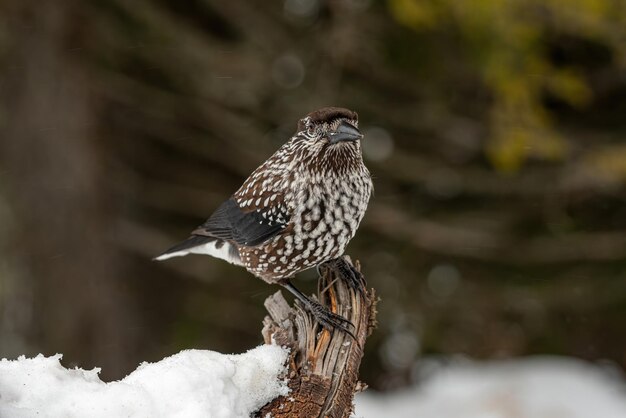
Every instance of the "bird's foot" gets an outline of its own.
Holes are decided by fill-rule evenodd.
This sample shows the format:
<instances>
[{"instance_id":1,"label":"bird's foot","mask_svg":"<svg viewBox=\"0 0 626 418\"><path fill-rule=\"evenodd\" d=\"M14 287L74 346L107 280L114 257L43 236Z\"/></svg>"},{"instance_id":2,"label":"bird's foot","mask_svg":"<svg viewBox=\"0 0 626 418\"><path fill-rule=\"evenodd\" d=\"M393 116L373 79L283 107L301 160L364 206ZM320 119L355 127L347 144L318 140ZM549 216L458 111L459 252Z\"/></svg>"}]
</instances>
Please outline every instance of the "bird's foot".
<instances>
[{"instance_id":1,"label":"bird's foot","mask_svg":"<svg viewBox=\"0 0 626 418\"><path fill-rule=\"evenodd\" d=\"M308 297L291 284L290 280L286 280L280 284L293 294L294 294L308 312L312 314L313 316L322 327L330 331L336 329L342 331L348 335L358 343L357 339L353 332L355 328L354 324L349 320L335 313L315 300Z\"/></svg>"},{"instance_id":2,"label":"bird's foot","mask_svg":"<svg viewBox=\"0 0 626 418\"><path fill-rule=\"evenodd\" d=\"M327 308L316 301L309 298L307 302L303 302L305 309L311 313L321 326L331 331L337 329L346 333L356 340L356 338L352 331L355 328L353 323L349 320L339 315L334 313Z\"/></svg>"},{"instance_id":3,"label":"bird's foot","mask_svg":"<svg viewBox=\"0 0 626 418\"><path fill-rule=\"evenodd\" d=\"M349 287L367 297L366 282L364 276L350 263L343 257L340 257L326 262L329 266L333 266L338 272L341 278L347 283Z\"/></svg>"}]
</instances>

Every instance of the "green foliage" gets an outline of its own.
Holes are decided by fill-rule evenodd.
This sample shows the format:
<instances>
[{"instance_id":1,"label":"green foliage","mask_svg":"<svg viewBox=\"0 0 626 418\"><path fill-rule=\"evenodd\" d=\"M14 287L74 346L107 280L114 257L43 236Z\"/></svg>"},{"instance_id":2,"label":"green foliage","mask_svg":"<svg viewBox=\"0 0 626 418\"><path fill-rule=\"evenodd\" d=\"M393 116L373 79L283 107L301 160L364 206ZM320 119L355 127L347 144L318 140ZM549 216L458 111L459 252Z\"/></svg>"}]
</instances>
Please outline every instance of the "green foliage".
<instances>
[{"instance_id":1,"label":"green foliage","mask_svg":"<svg viewBox=\"0 0 626 418\"><path fill-rule=\"evenodd\" d=\"M626 8L620 0L535 1L517 0L502 1L494 0L460 1L452 0L389 0L390 13L400 23L418 32L446 31L456 33L457 48L468 52L473 68L489 91L492 97L489 114L490 137L485 146L486 154L493 165L502 172L513 172L518 170L528 158L552 161L562 161L572 147L566 136L554 128L553 117L544 100L548 94L574 108L585 108L593 99L593 94L582 68L575 64L560 65L550 57L550 37L555 31L593 39L607 45L622 63L626 54L626 45L622 41L626 35Z\"/></svg>"}]
</instances>

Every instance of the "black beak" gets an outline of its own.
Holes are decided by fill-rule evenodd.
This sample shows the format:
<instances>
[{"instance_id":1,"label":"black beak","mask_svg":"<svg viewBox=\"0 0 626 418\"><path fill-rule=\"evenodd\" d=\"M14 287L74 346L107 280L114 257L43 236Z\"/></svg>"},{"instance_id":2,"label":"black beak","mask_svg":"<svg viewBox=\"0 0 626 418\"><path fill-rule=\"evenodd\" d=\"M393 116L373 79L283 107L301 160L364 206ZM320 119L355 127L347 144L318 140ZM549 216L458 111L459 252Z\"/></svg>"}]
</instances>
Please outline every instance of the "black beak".
<instances>
[{"instance_id":1,"label":"black beak","mask_svg":"<svg viewBox=\"0 0 626 418\"><path fill-rule=\"evenodd\" d=\"M328 135L331 145L343 141L355 141L364 137L357 128L350 124L344 121L343 120L336 130Z\"/></svg>"}]
</instances>

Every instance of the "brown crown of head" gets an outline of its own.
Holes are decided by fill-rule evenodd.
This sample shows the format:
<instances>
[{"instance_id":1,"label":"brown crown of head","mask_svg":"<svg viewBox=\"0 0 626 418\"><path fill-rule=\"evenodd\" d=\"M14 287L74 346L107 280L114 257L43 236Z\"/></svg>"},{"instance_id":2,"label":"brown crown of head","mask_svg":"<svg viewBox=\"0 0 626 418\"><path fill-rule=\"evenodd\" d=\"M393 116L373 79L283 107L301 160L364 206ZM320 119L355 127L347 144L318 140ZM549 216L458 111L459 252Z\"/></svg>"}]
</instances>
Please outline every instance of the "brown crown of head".
<instances>
[{"instance_id":1,"label":"brown crown of head","mask_svg":"<svg viewBox=\"0 0 626 418\"><path fill-rule=\"evenodd\" d=\"M341 118L351 120L358 121L358 114L355 112L345 108L335 107L325 107L309 113L305 118L299 121L298 126L298 131L301 131L305 129L305 120L308 118L313 124L328 123Z\"/></svg>"}]
</instances>

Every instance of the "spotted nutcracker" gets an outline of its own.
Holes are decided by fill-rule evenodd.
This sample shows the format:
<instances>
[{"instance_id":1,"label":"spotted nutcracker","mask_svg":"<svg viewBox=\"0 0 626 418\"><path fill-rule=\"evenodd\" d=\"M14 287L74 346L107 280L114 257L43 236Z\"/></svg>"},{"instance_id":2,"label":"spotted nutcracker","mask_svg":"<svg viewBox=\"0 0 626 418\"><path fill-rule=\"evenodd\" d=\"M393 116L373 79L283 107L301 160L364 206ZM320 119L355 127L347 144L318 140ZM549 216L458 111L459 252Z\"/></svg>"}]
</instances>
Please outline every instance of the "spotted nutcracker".
<instances>
[{"instance_id":1,"label":"spotted nutcracker","mask_svg":"<svg viewBox=\"0 0 626 418\"><path fill-rule=\"evenodd\" d=\"M297 273L331 260L337 260L344 277L354 285L357 273L340 258L350 240L354 236L366 210L372 189L371 176L362 159L360 141L363 136L358 129L358 113L342 108L329 107L312 112L299 121L296 133L273 155L253 172L234 195L220 206L207 221L192 232L190 238L166 251L155 259L161 260L193 253L210 255L244 267L253 274L267 282L284 286L298 298L323 326L348 331L349 322L307 297L291 284L290 280Z\"/></svg>"}]
</instances>

